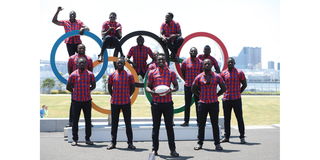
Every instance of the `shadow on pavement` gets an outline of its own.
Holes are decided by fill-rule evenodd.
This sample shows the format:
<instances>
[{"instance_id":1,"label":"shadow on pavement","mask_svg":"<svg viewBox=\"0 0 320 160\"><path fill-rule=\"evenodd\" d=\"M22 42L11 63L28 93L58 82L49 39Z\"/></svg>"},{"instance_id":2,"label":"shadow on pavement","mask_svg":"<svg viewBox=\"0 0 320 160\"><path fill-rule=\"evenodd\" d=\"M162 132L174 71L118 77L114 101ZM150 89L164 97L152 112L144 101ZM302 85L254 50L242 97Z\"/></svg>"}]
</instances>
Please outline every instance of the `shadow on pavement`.
<instances>
[{"instance_id":1,"label":"shadow on pavement","mask_svg":"<svg viewBox=\"0 0 320 160\"><path fill-rule=\"evenodd\" d=\"M137 148L134 150L133 150L126 148L116 148L114 149L125 151L137 152L141 152L149 150L148 149L142 148Z\"/></svg>"},{"instance_id":2,"label":"shadow on pavement","mask_svg":"<svg viewBox=\"0 0 320 160\"><path fill-rule=\"evenodd\" d=\"M210 149L202 148L202 150L213 152L220 152L229 153L234 152L238 152L241 150L230 150L226 149L219 151L218 151L214 149Z\"/></svg>"},{"instance_id":3,"label":"shadow on pavement","mask_svg":"<svg viewBox=\"0 0 320 160\"><path fill-rule=\"evenodd\" d=\"M173 157L169 155L160 155L159 153L158 157L168 160L187 160L195 157L192 156L181 156L181 155L178 157ZM155 159L157 159L156 157Z\"/></svg>"},{"instance_id":4,"label":"shadow on pavement","mask_svg":"<svg viewBox=\"0 0 320 160\"><path fill-rule=\"evenodd\" d=\"M107 147L107 145L103 145L95 143L94 145L86 145L85 143L81 144L78 143L77 147L91 148L98 148Z\"/></svg>"},{"instance_id":5,"label":"shadow on pavement","mask_svg":"<svg viewBox=\"0 0 320 160\"><path fill-rule=\"evenodd\" d=\"M245 145L251 146L254 145L259 145L262 143L248 142L244 143L246 144L242 144L239 142L227 142L231 144Z\"/></svg>"}]
</instances>

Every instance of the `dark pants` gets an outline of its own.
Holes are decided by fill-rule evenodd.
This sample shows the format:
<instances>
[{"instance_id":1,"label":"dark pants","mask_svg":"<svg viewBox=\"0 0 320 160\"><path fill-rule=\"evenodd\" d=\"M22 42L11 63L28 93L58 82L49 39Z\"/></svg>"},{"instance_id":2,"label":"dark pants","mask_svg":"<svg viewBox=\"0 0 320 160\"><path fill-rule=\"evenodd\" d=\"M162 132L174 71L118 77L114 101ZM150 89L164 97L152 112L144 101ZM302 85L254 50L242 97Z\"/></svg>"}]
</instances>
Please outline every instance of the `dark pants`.
<instances>
[{"instance_id":1,"label":"dark pants","mask_svg":"<svg viewBox=\"0 0 320 160\"><path fill-rule=\"evenodd\" d=\"M199 120L198 105L199 97L193 94L191 90L191 87L184 86L185 100L185 104L184 121L185 123L189 123L190 115L190 110L192 98L192 95L194 95L195 106L197 119L197 123L199 123L198 118Z\"/></svg>"},{"instance_id":2,"label":"dark pants","mask_svg":"<svg viewBox=\"0 0 320 160\"><path fill-rule=\"evenodd\" d=\"M174 58L175 58L177 52L179 48L182 44L184 40L182 37L177 37L174 41L170 41L170 39L166 44L168 48L171 52L171 57Z\"/></svg>"},{"instance_id":3,"label":"dark pants","mask_svg":"<svg viewBox=\"0 0 320 160\"><path fill-rule=\"evenodd\" d=\"M216 103L199 103L199 118L198 137L198 144L202 145L204 140L205 130L206 122L207 118L207 114L209 113L212 126L212 130L214 139L214 143L215 145L220 144L220 136L218 123L219 115L219 102L214 102Z\"/></svg>"},{"instance_id":4,"label":"dark pants","mask_svg":"<svg viewBox=\"0 0 320 160\"><path fill-rule=\"evenodd\" d=\"M152 118L153 122L152 134L153 146L152 150L157 151L158 151L159 145L159 132L161 121L161 117L163 113L165 125L167 133L169 147L171 151L175 151L176 147L175 144L175 140L173 126L173 102L165 103L160 103L152 102L151 105Z\"/></svg>"},{"instance_id":5,"label":"dark pants","mask_svg":"<svg viewBox=\"0 0 320 160\"><path fill-rule=\"evenodd\" d=\"M146 72L140 71L139 73L137 72L138 75L141 75L142 79L143 77L144 79Z\"/></svg>"},{"instance_id":6,"label":"dark pants","mask_svg":"<svg viewBox=\"0 0 320 160\"><path fill-rule=\"evenodd\" d=\"M229 100L223 101L224 120L225 134L225 138L228 138L229 140L231 132L230 133L230 128L231 114L233 108L237 120L239 132L240 134L240 138L244 138L245 130L244 122L243 118L242 107L242 102L241 97L240 99L234 100Z\"/></svg>"},{"instance_id":7,"label":"dark pants","mask_svg":"<svg viewBox=\"0 0 320 160\"><path fill-rule=\"evenodd\" d=\"M112 104L111 105L112 126L111 129L112 142L115 146L116 145L117 139L117 135L119 118L120 110L122 110L123 115L126 127L126 134L128 139L127 143L130 144L132 144L133 136L131 122L131 104L120 105Z\"/></svg>"},{"instance_id":8,"label":"dark pants","mask_svg":"<svg viewBox=\"0 0 320 160\"><path fill-rule=\"evenodd\" d=\"M85 121L85 138L86 140L90 140L91 134L91 101L81 102L76 101L72 101L73 117L73 122L72 129L73 139L74 141L78 141L78 126L79 118L81 113L81 109L83 110Z\"/></svg>"},{"instance_id":9,"label":"dark pants","mask_svg":"<svg viewBox=\"0 0 320 160\"><path fill-rule=\"evenodd\" d=\"M73 112L72 103L71 101L69 112L69 124L72 124L73 118Z\"/></svg>"},{"instance_id":10,"label":"dark pants","mask_svg":"<svg viewBox=\"0 0 320 160\"><path fill-rule=\"evenodd\" d=\"M70 44L66 43L67 50L69 55L69 57L73 55L77 52L77 46L80 44Z\"/></svg>"},{"instance_id":11,"label":"dark pants","mask_svg":"<svg viewBox=\"0 0 320 160\"><path fill-rule=\"evenodd\" d=\"M107 36L103 38L103 43L100 54L103 55L103 51L104 52L106 48L113 49L111 48L115 48L116 52L120 52L121 56L124 57L124 55L122 49L120 45L119 39L113 36L111 36L107 35Z\"/></svg>"}]
</instances>

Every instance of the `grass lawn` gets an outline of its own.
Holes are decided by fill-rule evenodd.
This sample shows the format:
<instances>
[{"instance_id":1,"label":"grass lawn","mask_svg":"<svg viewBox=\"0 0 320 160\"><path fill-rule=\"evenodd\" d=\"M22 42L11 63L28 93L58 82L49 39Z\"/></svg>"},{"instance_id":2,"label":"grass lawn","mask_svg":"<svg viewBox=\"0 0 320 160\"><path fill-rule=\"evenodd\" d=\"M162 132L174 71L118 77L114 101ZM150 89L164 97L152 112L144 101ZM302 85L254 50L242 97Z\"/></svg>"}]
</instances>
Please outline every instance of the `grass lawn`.
<instances>
[{"instance_id":1,"label":"grass lawn","mask_svg":"<svg viewBox=\"0 0 320 160\"><path fill-rule=\"evenodd\" d=\"M244 119L246 125L261 125L280 124L280 96L242 96L243 109ZM67 118L69 114L70 100L70 95L40 95L40 105L44 104L48 106L49 113L48 118ZM147 99L144 95L139 95L136 101L132 106L132 117L151 117L150 105ZM110 109L110 96L104 95L93 95L92 97L94 102L99 106L106 109ZM173 96L173 99L175 108L179 107L184 105L184 96ZM106 117L106 115L98 112L92 109L92 117L96 118L101 117ZM195 108L192 104L191 111L191 117L195 117ZM232 113L232 125L237 125L235 116ZM220 101L220 116L223 116L223 112L221 98ZM175 117L183 117L185 113L181 112L182 113L175 114ZM83 117L83 112L80 116Z\"/></svg>"}]
</instances>

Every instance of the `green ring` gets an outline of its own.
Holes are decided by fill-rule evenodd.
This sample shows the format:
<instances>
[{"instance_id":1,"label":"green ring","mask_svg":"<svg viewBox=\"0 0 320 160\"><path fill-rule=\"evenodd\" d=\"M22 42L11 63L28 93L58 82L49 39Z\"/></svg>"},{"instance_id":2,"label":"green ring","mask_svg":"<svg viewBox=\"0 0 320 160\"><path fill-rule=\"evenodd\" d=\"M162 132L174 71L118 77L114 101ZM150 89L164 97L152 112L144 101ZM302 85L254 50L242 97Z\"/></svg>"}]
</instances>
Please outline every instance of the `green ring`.
<instances>
[{"instance_id":1,"label":"green ring","mask_svg":"<svg viewBox=\"0 0 320 160\"><path fill-rule=\"evenodd\" d=\"M146 88L148 76L148 73L146 73L144 80L144 92L147 98L150 103L152 102L152 97L150 93L146 92ZM174 114L176 114L184 111L185 109L185 105L182 106L178 108L174 109ZM194 96L192 96L191 105L193 105L194 101ZM181 63L183 61L180 57L179 62Z\"/></svg>"}]
</instances>

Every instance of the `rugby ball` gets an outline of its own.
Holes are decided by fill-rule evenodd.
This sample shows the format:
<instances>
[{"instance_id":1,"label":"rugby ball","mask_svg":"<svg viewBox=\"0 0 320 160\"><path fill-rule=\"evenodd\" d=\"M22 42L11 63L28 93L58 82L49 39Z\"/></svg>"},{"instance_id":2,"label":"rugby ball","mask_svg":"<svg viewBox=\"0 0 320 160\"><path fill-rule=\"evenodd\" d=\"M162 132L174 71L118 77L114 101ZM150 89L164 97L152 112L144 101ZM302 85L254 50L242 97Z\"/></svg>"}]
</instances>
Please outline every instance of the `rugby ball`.
<instances>
[{"instance_id":1,"label":"rugby ball","mask_svg":"<svg viewBox=\"0 0 320 160\"><path fill-rule=\"evenodd\" d=\"M165 95L170 91L170 87L169 87L165 85L159 85L154 88L155 93L159 94L160 96L164 96Z\"/></svg>"}]
</instances>

